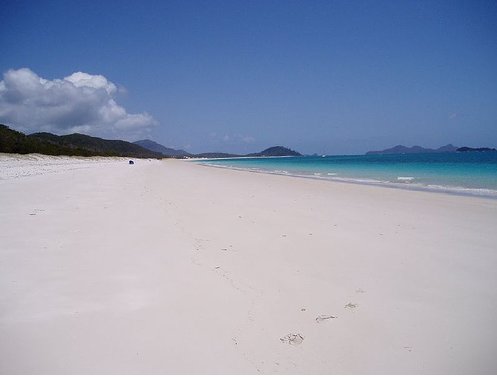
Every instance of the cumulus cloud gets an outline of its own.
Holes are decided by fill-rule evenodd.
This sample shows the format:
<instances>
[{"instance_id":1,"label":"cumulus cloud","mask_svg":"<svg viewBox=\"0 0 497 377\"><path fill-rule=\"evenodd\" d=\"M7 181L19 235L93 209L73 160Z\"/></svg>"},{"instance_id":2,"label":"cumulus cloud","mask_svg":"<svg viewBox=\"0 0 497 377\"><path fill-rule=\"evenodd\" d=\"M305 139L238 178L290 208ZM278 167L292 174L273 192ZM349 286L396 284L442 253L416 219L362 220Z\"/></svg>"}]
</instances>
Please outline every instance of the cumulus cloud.
<instances>
[{"instance_id":1,"label":"cumulus cloud","mask_svg":"<svg viewBox=\"0 0 497 377\"><path fill-rule=\"evenodd\" d=\"M114 84L101 75L93 75L82 72L76 72L62 79L49 80L42 78L28 68L7 71L0 82L0 122L25 132L52 132L58 134L66 134L76 132L84 133L96 136L122 138L130 140L146 135L157 122L147 113L130 114L121 106L117 103L115 98L120 89Z\"/></svg>"}]
</instances>

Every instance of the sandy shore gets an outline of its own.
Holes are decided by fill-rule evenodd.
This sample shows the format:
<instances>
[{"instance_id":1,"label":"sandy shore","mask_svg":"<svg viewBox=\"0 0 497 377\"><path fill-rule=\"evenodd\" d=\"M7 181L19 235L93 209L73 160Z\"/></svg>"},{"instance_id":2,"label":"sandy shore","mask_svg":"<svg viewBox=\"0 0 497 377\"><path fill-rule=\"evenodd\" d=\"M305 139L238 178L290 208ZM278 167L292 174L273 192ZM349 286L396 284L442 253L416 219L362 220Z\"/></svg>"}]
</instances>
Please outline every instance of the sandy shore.
<instances>
[{"instance_id":1,"label":"sandy shore","mask_svg":"<svg viewBox=\"0 0 497 377\"><path fill-rule=\"evenodd\" d=\"M497 373L497 200L393 189L244 172L200 166L191 162L137 160L132 167L123 159L16 158L3 155L0 160L0 373L307 373L411 373Z\"/></svg>"}]
</instances>

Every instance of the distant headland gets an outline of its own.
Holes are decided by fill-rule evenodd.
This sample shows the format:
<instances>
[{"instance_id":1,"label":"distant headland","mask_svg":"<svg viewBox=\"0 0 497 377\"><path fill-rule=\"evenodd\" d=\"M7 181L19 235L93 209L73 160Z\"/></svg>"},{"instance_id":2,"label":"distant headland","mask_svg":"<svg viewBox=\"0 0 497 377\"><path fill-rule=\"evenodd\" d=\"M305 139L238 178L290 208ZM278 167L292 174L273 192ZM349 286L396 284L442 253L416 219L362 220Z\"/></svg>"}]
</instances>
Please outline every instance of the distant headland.
<instances>
[{"instance_id":1,"label":"distant headland","mask_svg":"<svg viewBox=\"0 0 497 377\"><path fill-rule=\"evenodd\" d=\"M368 151L365 155L384 154L408 154L431 153L439 153L462 152L493 152L497 150L494 148L480 147L476 148L466 147L457 147L451 144L446 145L435 149L418 146L407 147L402 145L398 145L394 147L383 150L377 151Z\"/></svg>"},{"instance_id":2,"label":"distant headland","mask_svg":"<svg viewBox=\"0 0 497 377\"><path fill-rule=\"evenodd\" d=\"M197 154L193 154L185 151L168 148L158 143L148 139L137 141L133 143L152 151L164 154L164 155L183 158L219 158L242 157L272 157L295 156L302 156L300 153L288 148L281 146L274 146L257 153L244 154L235 154L219 152L206 152Z\"/></svg>"},{"instance_id":3,"label":"distant headland","mask_svg":"<svg viewBox=\"0 0 497 377\"><path fill-rule=\"evenodd\" d=\"M457 149L457 152L496 152L497 150L494 148L482 147L476 148L466 147L462 147Z\"/></svg>"},{"instance_id":4,"label":"distant headland","mask_svg":"<svg viewBox=\"0 0 497 377\"><path fill-rule=\"evenodd\" d=\"M242 155L214 152L194 154L185 151L166 147L151 140L141 140L133 143L121 140L109 140L77 133L60 136L50 133L42 132L28 135L11 129L7 125L0 124L0 153L17 153L21 154L36 153L48 155L87 156L109 156L144 158L215 158L238 157L267 157L302 156L299 152L280 146L270 147L261 152Z\"/></svg>"}]
</instances>

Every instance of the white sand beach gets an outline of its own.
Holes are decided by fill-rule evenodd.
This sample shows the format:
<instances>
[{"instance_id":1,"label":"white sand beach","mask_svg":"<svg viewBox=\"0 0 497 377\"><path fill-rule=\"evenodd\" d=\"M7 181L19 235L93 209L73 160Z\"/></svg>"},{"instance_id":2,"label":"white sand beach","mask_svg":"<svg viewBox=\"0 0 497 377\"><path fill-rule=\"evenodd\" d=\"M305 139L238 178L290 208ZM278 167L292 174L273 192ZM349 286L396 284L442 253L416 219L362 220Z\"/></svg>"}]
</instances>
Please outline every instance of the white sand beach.
<instances>
[{"instance_id":1,"label":"white sand beach","mask_svg":"<svg viewBox=\"0 0 497 377\"><path fill-rule=\"evenodd\" d=\"M98 159L1 155L0 168L0 374L61 373L262 374L422 374L497 373L497 200L279 176L201 166L192 162L171 160L137 160L129 166L126 159Z\"/></svg>"}]
</instances>

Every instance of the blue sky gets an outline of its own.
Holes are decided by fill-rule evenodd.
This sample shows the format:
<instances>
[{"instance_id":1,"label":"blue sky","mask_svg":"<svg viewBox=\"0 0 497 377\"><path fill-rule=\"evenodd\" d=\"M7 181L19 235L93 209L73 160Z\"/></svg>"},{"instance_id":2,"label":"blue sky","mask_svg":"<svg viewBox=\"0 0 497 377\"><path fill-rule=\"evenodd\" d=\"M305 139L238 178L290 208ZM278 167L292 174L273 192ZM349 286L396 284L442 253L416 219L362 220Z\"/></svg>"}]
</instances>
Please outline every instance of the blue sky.
<instances>
[{"instance_id":1,"label":"blue sky","mask_svg":"<svg viewBox=\"0 0 497 377\"><path fill-rule=\"evenodd\" d=\"M0 87L0 121L27 132L45 130L57 133L84 132L99 136L132 139L148 137L165 145L193 151L253 152L274 145L284 145L305 153L349 154L401 144L434 147L449 143L474 146L497 146L497 1L255 1L3 1L0 13L0 68L3 78Z\"/></svg>"}]
</instances>

